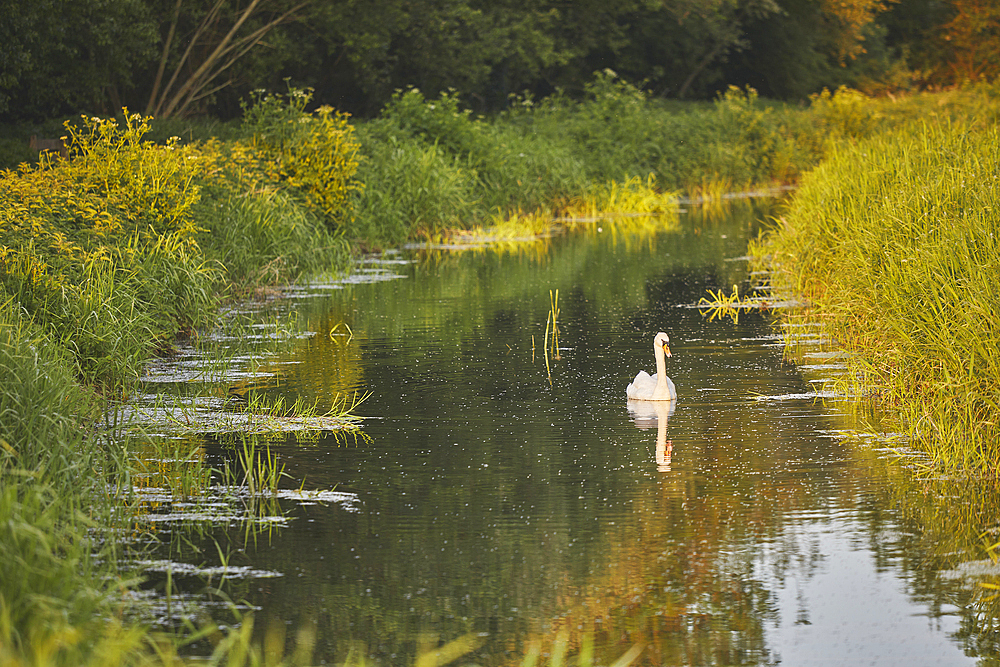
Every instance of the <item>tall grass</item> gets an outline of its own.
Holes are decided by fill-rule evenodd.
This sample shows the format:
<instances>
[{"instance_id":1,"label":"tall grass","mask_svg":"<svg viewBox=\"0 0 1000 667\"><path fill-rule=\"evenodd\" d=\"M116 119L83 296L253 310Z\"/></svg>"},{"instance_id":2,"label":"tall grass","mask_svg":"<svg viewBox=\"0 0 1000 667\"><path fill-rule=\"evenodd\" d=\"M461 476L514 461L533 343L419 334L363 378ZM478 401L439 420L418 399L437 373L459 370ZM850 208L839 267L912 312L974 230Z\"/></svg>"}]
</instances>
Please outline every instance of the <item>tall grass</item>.
<instances>
[{"instance_id":1,"label":"tall grass","mask_svg":"<svg viewBox=\"0 0 1000 667\"><path fill-rule=\"evenodd\" d=\"M146 631L125 629L112 619L117 586L127 587L116 570L115 528L126 510L131 471L130 439L110 439L96 424L108 400L128 395L153 352L170 346L175 336L213 325L221 301L259 285L296 280L303 272L345 267L349 253L336 228L349 218L356 147L345 119L327 110L311 115L294 105L270 104L247 126L243 143L181 143L176 137L158 145L148 140L149 119L127 114L119 121L89 117L69 126L71 160L43 157L38 164L0 173L0 661L4 664L103 664L174 663L174 653L156 653ZM277 142L259 134L272 117L295 120L292 141Z\"/></svg>"},{"instance_id":2,"label":"tall grass","mask_svg":"<svg viewBox=\"0 0 1000 667\"><path fill-rule=\"evenodd\" d=\"M1000 246L1000 131L995 125L975 129L964 123L947 121L933 124L913 123L858 143L841 143L805 180L777 228L752 250L760 262L770 267L776 288L804 295L838 346L847 351L851 372L845 382L856 393L874 395L896 412L903 427L944 467L1000 473Z\"/></svg>"},{"instance_id":3,"label":"tall grass","mask_svg":"<svg viewBox=\"0 0 1000 667\"><path fill-rule=\"evenodd\" d=\"M791 179L817 159L817 155L799 147L787 126L796 112L762 103L753 91L731 91L713 105L668 106L606 72L587 89L587 99L578 102L558 95L539 103L523 98L495 119L477 118L460 108L456 96L447 94L428 101L416 88L397 93L379 119L359 124L358 134L364 158L358 172L366 187L357 194L357 220L347 228L350 236L367 244L384 245L398 244L410 238L432 237L444 228L465 229L537 211L553 217L573 200L614 183L627 183L639 178L660 194L683 190L693 191L718 182L735 189Z\"/></svg>"},{"instance_id":4,"label":"tall grass","mask_svg":"<svg viewBox=\"0 0 1000 667\"><path fill-rule=\"evenodd\" d=\"M477 117L460 106L457 95L447 93L429 100L416 88L398 92L377 119L356 123L363 157L358 171L365 190L355 192L356 219L345 227L349 238L365 246L397 245L409 239L434 238L447 229L472 229L506 220L559 215L569 202L609 183L653 179L659 193L683 193L701 199L758 187L795 182L839 142L860 140L923 117L936 121L970 119L985 123L998 119L997 89L984 85L939 93L875 99L847 89L815 95L808 108L759 99L754 89L729 89L714 102L681 104L655 99L607 71L597 74L580 101L558 93L539 102L529 98L514 99L508 110L492 118Z\"/></svg>"},{"instance_id":5,"label":"tall grass","mask_svg":"<svg viewBox=\"0 0 1000 667\"><path fill-rule=\"evenodd\" d=\"M347 265L346 238L367 245L386 245L514 220L540 231L556 216L638 212L660 225L681 191L706 194L794 179L829 153L831 160L808 178L783 227L757 250L761 258L770 252L778 285L809 293L837 336L858 353L853 379L903 408L904 421L948 463L996 470L998 409L996 246L997 131L942 123L974 109L983 123L997 118L994 89L987 87L892 102L867 100L847 91L817 97L810 110L762 102L751 90L732 90L713 104L667 106L605 72L588 89L584 101L516 99L510 110L493 119L473 118L451 94L429 101L414 89L400 93L377 120L352 125L330 108L307 114L308 95L297 91L258 100L239 130L227 126L228 141L149 140L149 118L85 119L69 128L72 160L43 157L38 164L0 173L0 662L15 664L166 664L176 662L176 647L113 621L114 540L97 541L130 484L127 443L107 443L92 427L105 398L126 395L149 357L176 337L213 325L220 301L267 284L296 280L303 273ZM261 663L242 630L220 643L214 662ZM880 133L918 116L936 119L934 128L911 126L886 137Z\"/></svg>"}]
</instances>

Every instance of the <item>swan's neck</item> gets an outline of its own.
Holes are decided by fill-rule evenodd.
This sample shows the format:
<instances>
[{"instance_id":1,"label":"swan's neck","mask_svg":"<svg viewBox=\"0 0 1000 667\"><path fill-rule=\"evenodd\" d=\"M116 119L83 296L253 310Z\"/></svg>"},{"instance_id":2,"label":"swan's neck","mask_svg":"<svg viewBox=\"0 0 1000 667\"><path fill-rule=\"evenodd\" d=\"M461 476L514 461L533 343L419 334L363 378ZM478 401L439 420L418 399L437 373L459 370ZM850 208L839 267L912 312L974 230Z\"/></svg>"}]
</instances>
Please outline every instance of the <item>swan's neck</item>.
<instances>
[{"instance_id":1,"label":"swan's neck","mask_svg":"<svg viewBox=\"0 0 1000 667\"><path fill-rule=\"evenodd\" d=\"M667 377L666 373L665 356L662 346L654 345L654 352L657 375L657 383L653 395L657 397L664 395L668 392Z\"/></svg>"}]
</instances>

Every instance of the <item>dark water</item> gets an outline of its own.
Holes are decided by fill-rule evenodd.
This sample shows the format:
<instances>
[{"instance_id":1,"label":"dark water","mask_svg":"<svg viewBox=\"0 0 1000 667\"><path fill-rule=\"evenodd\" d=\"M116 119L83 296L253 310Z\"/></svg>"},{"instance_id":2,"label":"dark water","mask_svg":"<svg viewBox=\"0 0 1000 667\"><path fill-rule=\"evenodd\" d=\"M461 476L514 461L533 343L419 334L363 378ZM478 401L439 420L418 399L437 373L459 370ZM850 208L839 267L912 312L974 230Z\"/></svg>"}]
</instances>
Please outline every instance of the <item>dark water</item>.
<instances>
[{"instance_id":1,"label":"dark water","mask_svg":"<svg viewBox=\"0 0 1000 667\"><path fill-rule=\"evenodd\" d=\"M533 644L547 653L561 633L575 654L584 638L594 643L594 664L609 664L634 646L645 647L634 665L962 665L996 654L995 606L977 583L997 579L980 534L995 524L995 496L962 482L918 481L871 440L845 437L854 426L848 403L822 399L815 378L838 372L823 354L805 358L804 369L783 360L781 339L767 317L754 313L710 323L695 306L707 290L746 284L746 245L768 211L766 203L743 203L724 213L686 212L678 226L655 233L593 230L506 252L405 251L367 268L399 277L310 291L295 303L309 336L279 358L269 392L328 404L340 392L371 391L358 412L366 416L363 439L273 440L289 477L282 486L353 493L354 502L305 505L282 500L288 524L250 537L243 528L211 528L175 541L172 559L216 563L214 540L229 550L228 564L281 576L232 578L221 588L255 610L257 628L286 624L290 647L296 628L316 624L315 663L413 664L418 654L471 633L479 646L453 664L519 664ZM660 329L669 333L673 355L666 365L680 395L674 410L636 415L627 409L624 388L640 368L653 372L652 337ZM543 341L552 290L559 289L559 351L546 368ZM211 609L194 576L178 583ZM210 440L206 455L218 461L227 450Z\"/></svg>"}]
</instances>

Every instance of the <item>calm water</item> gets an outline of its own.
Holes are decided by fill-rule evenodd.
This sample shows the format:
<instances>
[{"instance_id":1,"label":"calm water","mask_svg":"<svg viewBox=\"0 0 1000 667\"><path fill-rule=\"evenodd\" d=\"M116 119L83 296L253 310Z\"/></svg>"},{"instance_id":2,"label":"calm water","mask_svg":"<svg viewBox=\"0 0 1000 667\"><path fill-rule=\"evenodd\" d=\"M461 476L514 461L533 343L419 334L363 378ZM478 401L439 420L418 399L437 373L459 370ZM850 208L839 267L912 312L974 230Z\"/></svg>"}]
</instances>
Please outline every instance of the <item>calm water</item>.
<instances>
[{"instance_id":1,"label":"calm water","mask_svg":"<svg viewBox=\"0 0 1000 667\"><path fill-rule=\"evenodd\" d=\"M995 496L961 483L913 481L906 469L886 463L893 455L862 439L850 439L849 405L817 397L818 378L837 374L836 361L817 354L799 367L783 360L781 340L766 318L756 313L711 323L694 307L706 291L746 283L746 263L740 259L767 209L744 202L725 214L685 213L677 226L648 234L595 229L508 252L405 251L366 265L367 275L384 279L308 288L294 302L307 336L270 361L269 393L327 404L341 391L371 391L362 407L364 439L272 440L289 476L282 486L342 492L344 501L309 504L282 500L287 523L250 537L242 526L163 529L160 557L202 565L218 564L214 540L228 550L228 568L248 568L221 585L226 594L256 611L258 629L280 621L289 628L289 646L297 628L312 622L319 631L313 660L330 664L365 655L371 665L409 665L419 653L471 633L478 646L453 664L519 664L530 645L547 652L564 632L574 653L585 635L593 639L597 664L608 664L637 644L645 647L635 665L962 665L996 654L993 606L975 583L996 578L978 534L994 525ZM659 329L670 333L673 356L666 365L680 396L673 411L629 412L623 391L638 369L653 371L652 338ZM204 593L205 577L173 576L191 603L223 618L219 599ZM551 290L559 289L559 350L547 369L543 346ZM211 438L204 445L209 461L233 460L230 451ZM149 587L163 586L163 577L152 571Z\"/></svg>"}]
</instances>

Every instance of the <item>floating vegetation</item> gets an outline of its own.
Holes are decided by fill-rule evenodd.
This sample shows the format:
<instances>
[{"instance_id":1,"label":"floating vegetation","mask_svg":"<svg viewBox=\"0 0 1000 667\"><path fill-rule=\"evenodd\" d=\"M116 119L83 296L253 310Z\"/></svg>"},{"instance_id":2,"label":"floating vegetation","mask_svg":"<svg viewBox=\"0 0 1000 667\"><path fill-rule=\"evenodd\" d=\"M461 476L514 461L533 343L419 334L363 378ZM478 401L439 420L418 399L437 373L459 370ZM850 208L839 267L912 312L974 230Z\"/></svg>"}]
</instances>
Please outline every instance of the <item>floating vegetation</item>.
<instances>
[{"instance_id":1,"label":"floating vegetation","mask_svg":"<svg viewBox=\"0 0 1000 667\"><path fill-rule=\"evenodd\" d=\"M218 566L198 566L186 563L169 560L143 560L135 564L145 571L169 572L175 575L189 575L209 577L220 576L227 578L276 578L285 576L280 572L254 569L248 566L237 566L225 564Z\"/></svg>"},{"instance_id":2,"label":"floating vegetation","mask_svg":"<svg viewBox=\"0 0 1000 667\"><path fill-rule=\"evenodd\" d=\"M256 497L297 502L301 505L337 505L345 511L360 512L360 500L356 494L326 490L292 489L257 490L256 496L248 486L221 484L206 484L199 489L197 495L178 496L170 487L136 487L134 495L135 501L140 509L135 515L137 524L204 524L226 526L250 523L260 525L285 525L289 519L278 510L269 515L247 514L246 503Z\"/></svg>"},{"instance_id":3,"label":"floating vegetation","mask_svg":"<svg viewBox=\"0 0 1000 667\"><path fill-rule=\"evenodd\" d=\"M269 400L265 394L250 391L246 401L215 396L167 396L160 394L138 397L128 404L117 408L115 416L107 418L118 426L135 433L154 435L168 435L238 433L258 435L287 432L305 432L351 430L359 428L362 419L353 412L370 394L337 395L327 413L319 413L315 404L309 405L300 399L289 405L283 397Z\"/></svg>"}]
</instances>

